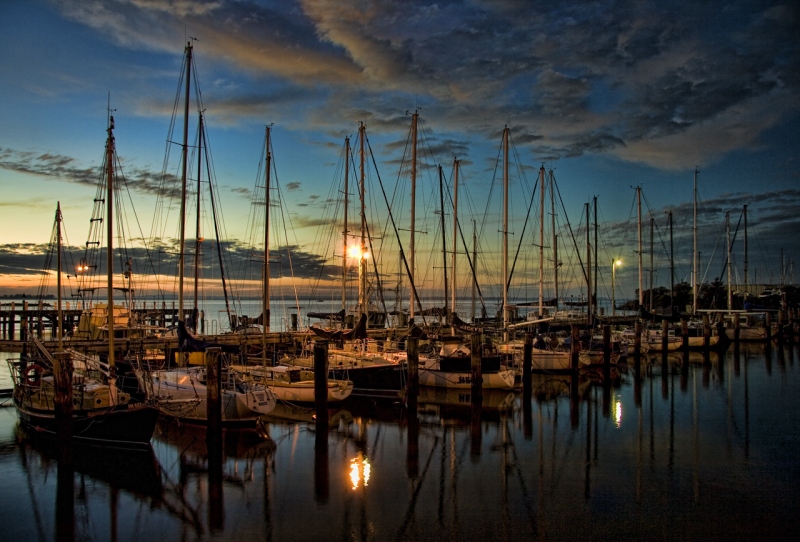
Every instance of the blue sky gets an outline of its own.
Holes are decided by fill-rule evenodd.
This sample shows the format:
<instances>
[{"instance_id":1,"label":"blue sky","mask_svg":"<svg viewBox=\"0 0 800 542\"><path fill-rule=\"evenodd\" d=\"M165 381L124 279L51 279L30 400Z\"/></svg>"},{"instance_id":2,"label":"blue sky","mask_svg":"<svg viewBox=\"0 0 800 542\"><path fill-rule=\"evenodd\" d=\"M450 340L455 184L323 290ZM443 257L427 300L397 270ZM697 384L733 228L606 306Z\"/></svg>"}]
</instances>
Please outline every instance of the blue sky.
<instances>
[{"instance_id":1,"label":"blue sky","mask_svg":"<svg viewBox=\"0 0 800 542\"><path fill-rule=\"evenodd\" d=\"M116 122L116 143L142 222L150 224L155 197L144 187L161 173L185 44L191 36L228 240L245 244L265 125L271 124L278 182L297 257L322 255L317 227L328 199L343 139L349 134L355 146L358 120L365 122L382 181L395 187L413 110L419 110L426 145L419 215L425 214L421 245L433 250L437 183L434 165L441 164L450 183L453 158L462 159L463 193L481 213L487 208L503 126L510 127L515 159L527 179L512 178L512 192L534 182L540 165L553 169L572 229L583 227L583 205L597 195L602 238L598 251L601 264L619 256L625 262L618 272L618 299L636 297L634 185L643 187L646 227L651 213L664 236L667 210L675 211L676 280L689 280L692 180L695 167L699 168L701 259L708 267L707 280L719 276L724 260L724 212L737 221L743 205L749 205L750 281L779 281L781 248L788 262L798 255L800 181L800 58L797 35L800 8L792 2L591 2L485 1L443 2L391 1L326 1L12 0L0 4L0 267L2 291L34 290L57 200L61 202L72 246L83 245L103 153L109 95ZM528 196L513 196L516 244ZM408 201L393 206L400 227L408 230ZM660 285L669 280L663 251L656 256ZM496 253L496 234L480 242L487 255ZM743 258L739 241L734 261L741 282ZM384 222L386 210L374 209L375 228ZM439 261L432 256L417 263L431 270ZM495 187L490 206L499 213L500 205ZM497 271L496 257L485 266L487 275ZM558 248L565 261L569 246Z\"/></svg>"}]
</instances>

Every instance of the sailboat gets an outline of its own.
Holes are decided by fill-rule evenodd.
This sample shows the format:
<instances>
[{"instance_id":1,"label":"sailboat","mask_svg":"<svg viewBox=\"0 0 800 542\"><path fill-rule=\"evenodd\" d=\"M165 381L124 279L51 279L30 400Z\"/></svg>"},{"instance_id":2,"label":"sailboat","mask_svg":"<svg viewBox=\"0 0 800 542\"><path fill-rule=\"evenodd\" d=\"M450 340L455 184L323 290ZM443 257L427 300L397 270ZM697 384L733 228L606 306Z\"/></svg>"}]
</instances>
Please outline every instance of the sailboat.
<instances>
[{"instance_id":1,"label":"sailboat","mask_svg":"<svg viewBox=\"0 0 800 542\"><path fill-rule=\"evenodd\" d=\"M367 149L366 126L362 121L359 125L359 195L361 210L361 221L358 247L349 249L347 216L345 212L343 225L342 312L342 325L345 321L346 303L345 280L347 276L346 257L348 253L358 259L359 270L357 315L358 319L350 329L327 329L314 325L309 329L317 336L332 343L328 351L329 378L335 380L350 380L353 384L353 393L362 395L391 396L397 395L406 385L406 368L405 357L374 351L374 344L366 334L371 322L382 327L385 323L385 313L372 310L367 289L367 267L370 260L364 198L366 186L365 166ZM350 153L349 138L345 139L345 181L344 194L347 199L347 185ZM297 365L309 365L311 360L307 357L302 357L291 362Z\"/></svg>"},{"instance_id":2,"label":"sailboat","mask_svg":"<svg viewBox=\"0 0 800 542\"><path fill-rule=\"evenodd\" d=\"M207 376L205 364L192 366L191 356L188 366L153 370L142 362L135 371L141 387L153 398L164 414L192 423L206 423L208 418L207 403ZM255 425L259 417L275 408L277 400L275 394L264 384L245 379L235 371L231 370L228 352L223 352L222 357L222 371L219 386L223 425ZM184 352L202 352L217 345L200 340L189 330L185 317L184 302L184 261L187 185L187 165L190 88L193 45L189 41L185 50L186 82L182 155L182 181L180 215L180 248L178 260L178 331L180 350ZM204 127L202 116L199 124L201 153L204 149ZM195 295L195 314L197 311L197 296ZM227 289L225 297L227 307Z\"/></svg>"},{"instance_id":3,"label":"sailboat","mask_svg":"<svg viewBox=\"0 0 800 542\"><path fill-rule=\"evenodd\" d=\"M9 362L14 388L13 397L20 421L26 426L45 436L56 437L59 418L56 407L56 382L71 372L72 390L71 438L79 444L125 448L145 448L149 446L159 413L149 402L140 402L118 388L115 362L113 313L108 316L108 357L105 363L96 358L85 356L64 349L61 306L62 215L59 202L56 212L53 239L56 249L58 266L57 273L57 299L58 313L56 329L59 351L53 356L36 337L31 337L30 350L24 352L19 360ZM108 306L113 307L113 204L115 171L114 117L110 115L106 147L104 172L107 183L106 210L108 270ZM74 358L75 362L74 372L70 369Z\"/></svg>"},{"instance_id":4,"label":"sailboat","mask_svg":"<svg viewBox=\"0 0 800 542\"><path fill-rule=\"evenodd\" d=\"M545 167L541 166L539 172L540 205L539 244L539 280L538 313L536 318L520 323L512 323L509 317L510 311L508 290L509 286L508 251L508 220L509 206L508 202L509 130L506 126L503 132L503 176L504 192L503 215L503 268L502 273L503 287L503 339L498 349L513 356L518 375L521 376L523 359L523 340L509 340L509 332L517 328L545 324L553 319L545 315L544 306L544 225L545 207ZM547 341L544 336L539 336L532 350L531 361L532 372L555 372L572 370L572 353L553 333ZM579 357L579 365L586 365L590 362L585 355Z\"/></svg>"}]
</instances>

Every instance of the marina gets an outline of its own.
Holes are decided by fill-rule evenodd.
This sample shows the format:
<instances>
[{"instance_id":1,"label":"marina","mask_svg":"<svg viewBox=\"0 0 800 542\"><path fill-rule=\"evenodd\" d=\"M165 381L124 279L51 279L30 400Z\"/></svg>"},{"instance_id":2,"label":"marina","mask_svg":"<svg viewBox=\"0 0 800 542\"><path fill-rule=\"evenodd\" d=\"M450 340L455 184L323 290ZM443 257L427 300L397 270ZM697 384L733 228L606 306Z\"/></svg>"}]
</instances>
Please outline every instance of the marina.
<instances>
[{"instance_id":1,"label":"marina","mask_svg":"<svg viewBox=\"0 0 800 542\"><path fill-rule=\"evenodd\" d=\"M0 247L0 459L2 540L359 540L795 540L800 532L800 291L794 278L796 150L790 143L798 117L791 37L797 9L780 5L736 6L721 24L708 6L528 6L518 3L328 5L324 3L155 3L115 1L101 7L70 1L9 7L7 48L8 138L1 146L7 240ZM55 55L33 40L10 27L40 28L44 36L69 35ZM44 209L55 213L48 243Z\"/></svg>"},{"instance_id":2,"label":"marina","mask_svg":"<svg viewBox=\"0 0 800 542\"><path fill-rule=\"evenodd\" d=\"M268 539L294 540L579 539L791 539L796 533L800 499L797 443L800 433L793 414L800 398L797 346L743 344L707 361L683 363L679 353L616 364L607 383L600 368L573 380L570 375L536 375L530 397L520 391L488 390L481 404L471 400L469 391L421 393L415 412L398 399L349 398L332 408L324 428L309 416L303 421L298 408L283 420L273 411L260 434L251 430L225 430L221 459L214 465L205 443L205 429L160 422L149 449L135 454L102 450L99 461L78 461L66 472L49 450L20 428L13 408L0 408L0 468L4 474L1 514L9 540L32 539ZM73 525L74 538L57 526ZM3 372L2 387L8 387L8 375Z\"/></svg>"}]
</instances>

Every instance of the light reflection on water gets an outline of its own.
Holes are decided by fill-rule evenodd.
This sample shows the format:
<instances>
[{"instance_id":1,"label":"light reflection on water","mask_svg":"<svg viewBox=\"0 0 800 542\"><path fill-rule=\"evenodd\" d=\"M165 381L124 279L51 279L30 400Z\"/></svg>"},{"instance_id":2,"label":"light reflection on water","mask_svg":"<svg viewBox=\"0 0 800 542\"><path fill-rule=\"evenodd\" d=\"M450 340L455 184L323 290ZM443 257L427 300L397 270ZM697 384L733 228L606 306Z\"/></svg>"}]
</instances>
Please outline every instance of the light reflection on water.
<instances>
[{"instance_id":1,"label":"light reflection on water","mask_svg":"<svg viewBox=\"0 0 800 542\"><path fill-rule=\"evenodd\" d=\"M800 400L795 349L765 349L748 345L736 356L733 350L706 360L693 354L685 366L679 356L645 358L637 375L631 362L607 373L594 369L575 382L562 375L535 375L529 402L522 393L487 393L480 405L473 404L469 393L422 389L416 412L409 412L399 400L381 401L357 398L329 411L328 434L319 434L311 409L283 405L266 424L268 439L254 431L225 431L222 465L211 465L203 429L162 423L147 454L77 453L74 471L59 468L52 452L18 433L14 408L0 408L0 474L4 482L0 505L3 539L55 539L108 540L161 539L372 540L646 538L789 538L799 515L800 431L794 412Z\"/></svg>"}]
</instances>

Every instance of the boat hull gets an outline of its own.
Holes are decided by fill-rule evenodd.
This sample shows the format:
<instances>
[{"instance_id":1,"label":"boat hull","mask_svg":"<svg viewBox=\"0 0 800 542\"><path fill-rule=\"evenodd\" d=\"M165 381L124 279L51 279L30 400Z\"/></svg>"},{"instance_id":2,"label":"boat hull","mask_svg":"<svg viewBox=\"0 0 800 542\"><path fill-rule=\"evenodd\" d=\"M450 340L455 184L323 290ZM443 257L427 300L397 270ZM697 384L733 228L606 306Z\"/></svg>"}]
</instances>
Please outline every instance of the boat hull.
<instances>
[{"instance_id":1,"label":"boat hull","mask_svg":"<svg viewBox=\"0 0 800 542\"><path fill-rule=\"evenodd\" d=\"M425 368L419 370L419 385L423 386L441 388L463 389L472 387L472 373L447 371ZM503 369L492 373L482 373L482 388L487 389L513 389L515 381L515 371L511 369Z\"/></svg>"},{"instance_id":2,"label":"boat hull","mask_svg":"<svg viewBox=\"0 0 800 542\"><path fill-rule=\"evenodd\" d=\"M199 373L172 371L157 371L150 374L150 382L146 382L147 379L143 373L138 374L144 389L149 389L158 402L159 408L165 415L176 418L188 423L199 424L208 424L208 413L207 388L198 377ZM222 420L222 426L255 426L260 416L267 414L275 408L277 401L275 392L261 385L258 389L252 389L244 391L223 388L220 393Z\"/></svg>"},{"instance_id":3,"label":"boat hull","mask_svg":"<svg viewBox=\"0 0 800 542\"><path fill-rule=\"evenodd\" d=\"M150 446L150 442L159 416L159 410L141 403L131 403L106 409L88 410L77 410L73 412L72 425L72 437L76 443L84 445L110 447L124 449L144 449ZM54 410L34 408L15 396L15 403L20 421L28 430L39 436L55 439L57 435L57 422Z\"/></svg>"},{"instance_id":4,"label":"boat hull","mask_svg":"<svg viewBox=\"0 0 800 542\"><path fill-rule=\"evenodd\" d=\"M347 367L337 368L332 366L329 370L329 379L350 380L353 384L352 394L358 395L377 396L397 396L406 387L407 371L405 364L386 363L355 367Z\"/></svg>"}]
</instances>

